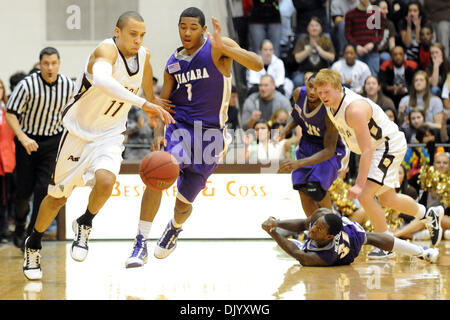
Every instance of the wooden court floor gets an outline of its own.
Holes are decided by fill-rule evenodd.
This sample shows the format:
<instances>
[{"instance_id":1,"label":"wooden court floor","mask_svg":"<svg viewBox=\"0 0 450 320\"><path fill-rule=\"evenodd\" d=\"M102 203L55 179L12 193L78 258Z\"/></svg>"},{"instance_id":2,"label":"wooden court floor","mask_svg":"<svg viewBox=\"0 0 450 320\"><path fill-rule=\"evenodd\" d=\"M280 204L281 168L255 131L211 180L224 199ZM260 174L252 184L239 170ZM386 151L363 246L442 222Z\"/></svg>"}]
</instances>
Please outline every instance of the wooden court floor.
<instances>
[{"instance_id":1,"label":"wooden court floor","mask_svg":"<svg viewBox=\"0 0 450 320\"><path fill-rule=\"evenodd\" d=\"M437 264L430 264L419 259L402 256L379 262L368 261L365 256L373 247L366 246L356 261L351 266L319 268L303 267L280 250L272 240L185 240L181 239L176 250L167 259L159 260L153 257L154 240L149 242L150 257L148 263L143 268L129 269L124 268L125 259L131 253L132 241L91 241L89 255L83 263L73 261L69 253L71 241L44 241L41 262L44 274L42 281L29 281L23 276L22 269L23 258L20 250L9 244L0 246L0 296L0 300L160 300L279 300L450 300L450 241L444 241L439 245L440 257Z\"/></svg>"}]
</instances>

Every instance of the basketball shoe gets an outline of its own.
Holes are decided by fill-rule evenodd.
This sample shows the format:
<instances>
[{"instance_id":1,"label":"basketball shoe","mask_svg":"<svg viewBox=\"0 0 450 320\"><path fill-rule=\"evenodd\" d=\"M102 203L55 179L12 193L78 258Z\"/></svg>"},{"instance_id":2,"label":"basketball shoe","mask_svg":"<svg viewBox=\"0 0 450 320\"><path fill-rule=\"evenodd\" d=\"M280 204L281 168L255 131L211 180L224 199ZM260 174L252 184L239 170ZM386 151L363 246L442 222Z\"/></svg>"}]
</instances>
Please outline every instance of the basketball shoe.
<instances>
[{"instance_id":1,"label":"basketball shoe","mask_svg":"<svg viewBox=\"0 0 450 320\"><path fill-rule=\"evenodd\" d=\"M138 234L135 239L134 244L133 251L130 257L127 259L126 264L126 268L131 268L140 267L147 263L148 257L147 245L147 241L146 240L142 234Z\"/></svg>"},{"instance_id":2,"label":"basketball shoe","mask_svg":"<svg viewBox=\"0 0 450 320\"><path fill-rule=\"evenodd\" d=\"M437 248L433 248L423 247L424 251L423 252L419 257L419 258L430 262L431 263L436 263L439 255L439 249Z\"/></svg>"},{"instance_id":3,"label":"basketball shoe","mask_svg":"<svg viewBox=\"0 0 450 320\"><path fill-rule=\"evenodd\" d=\"M32 249L27 247L27 242L29 237L25 239L24 248L24 257L23 272L26 277L30 280L40 280L42 277L42 272L40 264L40 257L41 257L39 249Z\"/></svg>"},{"instance_id":4,"label":"basketball shoe","mask_svg":"<svg viewBox=\"0 0 450 320\"><path fill-rule=\"evenodd\" d=\"M91 231L91 227L86 225L78 224L77 220L75 219L72 224L72 228L75 234L75 238L72 244L71 249L71 255L73 259L80 262L84 261L88 253L88 245L89 235Z\"/></svg>"},{"instance_id":5,"label":"basketball shoe","mask_svg":"<svg viewBox=\"0 0 450 320\"><path fill-rule=\"evenodd\" d=\"M434 246L438 245L441 240L443 230L441 226L441 220L444 214L444 208L441 206L435 206L429 208L426 213L424 218L426 222L425 221L426 228L429 230L431 243Z\"/></svg>"},{"instance_id":6,"label":"basketball shoe","mask_svg":"<svg viewBox=\"0 0 450 320\"><path fill-rule=\"evenodd\" d=\"M156 258L161 259L166 258L176 247L177 242L179 234L182 230L182 228L176 228L172 225L172 219L167 225L165 230L163 234L157 243L155 248L154 255Z\"/></svg>"},{"instance_id":7,"label":"basketball shoe","mask_svg":"<svg viewBox=\"0 0 450 320\"><path fill-rule=\"evenodd\" d=\"M376 248L373 250L367 255L368 259L375 260L389 258L393 258L396 256L395 252L390 251L386 251L379 248Z\"/></svg>"}]
</instances>

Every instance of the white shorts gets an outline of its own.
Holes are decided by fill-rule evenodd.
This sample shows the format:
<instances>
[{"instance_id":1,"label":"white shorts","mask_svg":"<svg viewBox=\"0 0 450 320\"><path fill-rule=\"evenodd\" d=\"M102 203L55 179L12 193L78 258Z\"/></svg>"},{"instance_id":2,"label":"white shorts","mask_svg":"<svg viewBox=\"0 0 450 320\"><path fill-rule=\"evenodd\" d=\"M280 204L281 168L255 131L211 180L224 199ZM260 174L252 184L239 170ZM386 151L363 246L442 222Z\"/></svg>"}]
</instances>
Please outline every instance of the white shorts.
<instances>
[{"instance_id":1,"label":"white shorts","mask_svg":"<svg viewBox=\"0 0 450 320\"><path fill-rule=\"evenodd\" d=\"M368 179L378 184L383 187L375 194L380 194L384 192L389 188L395 189L400 186L398 175L398 171L404 158L407 148L407 143L403 133L399 132L393 138L388 138L374 150L371 165L369 170Z\"/></svg>"},{"instance_id":2,"label":"white shorts","mask_svg":"<svg viewBox=\"0 0 450 320\"><path fill-rule=\"evenodd\" d=\"M93 186L95 183L95 172L100 169L108 170L117 176L119 174L122 160L122 153L124 149L123 143L125 136L121 135L103 138L96 141L90 142L81 139L71 134L66 130L61 139L55 167L51 182L48 188L48 194L56 198L69 197L75 187L84 186Z\"/></svg>"}]
</instances>

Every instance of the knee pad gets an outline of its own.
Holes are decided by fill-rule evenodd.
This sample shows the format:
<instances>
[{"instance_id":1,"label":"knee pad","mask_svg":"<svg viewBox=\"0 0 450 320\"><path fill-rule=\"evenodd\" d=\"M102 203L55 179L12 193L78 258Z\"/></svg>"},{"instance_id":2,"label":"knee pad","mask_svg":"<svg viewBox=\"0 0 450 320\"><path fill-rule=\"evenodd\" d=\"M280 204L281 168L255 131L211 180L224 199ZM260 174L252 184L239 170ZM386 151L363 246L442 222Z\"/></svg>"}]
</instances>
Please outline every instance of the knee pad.
<instances>
[{"instance_id":1,"label":"knee pad","mask_svg":"<svg viewBox=\"0 0 450 320\"><path fill-rule=\"evenodd\" d=\"M322 188L319 182L309 182L304 186L304 190L308 195L312 199L317 202L320 202L325 196L327 192L327 191Z\"/></svg>"}]
</instances>

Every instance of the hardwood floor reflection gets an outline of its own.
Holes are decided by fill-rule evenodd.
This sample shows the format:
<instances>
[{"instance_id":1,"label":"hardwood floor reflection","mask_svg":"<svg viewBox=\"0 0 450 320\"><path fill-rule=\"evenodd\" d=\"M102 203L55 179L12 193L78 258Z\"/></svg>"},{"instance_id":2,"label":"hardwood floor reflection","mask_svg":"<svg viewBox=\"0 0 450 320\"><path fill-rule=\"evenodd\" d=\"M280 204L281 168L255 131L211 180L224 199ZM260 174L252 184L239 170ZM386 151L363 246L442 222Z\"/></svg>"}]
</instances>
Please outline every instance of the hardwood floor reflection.
<instances>
[{"instance_id":1,"label":"hardwood floor reflection","mask_svg":"<svg viewBox=\"0 0 450 320\"><path fill-rule=\"evenodd\" d=\"M0 246L0 268L4 271L0 275L0 300L67 300L184 299L189 300L228 299L246 299L345 300L406 300L450 299L450 241L443 241L440 245L440 257L437 264L430 264L419 259L402 256L379 262L368 261L365 256L373 248L367 245L356 261L349 266L321 268L303 267L284 253L271 240L180 240L178 247L168 259L160 260L153 257L154 240L149 242L149 263L142 268L128 269L124 267L126 258L131 252L132 245L131 241L91 241L89 255L83 263L73 261L69 253L71 242L47 241L43 243L41 262L44 274L42 281L27 281L23 275L22 270L23 259L20 250L11 245Z\"/></svg>"}]
</instances>

